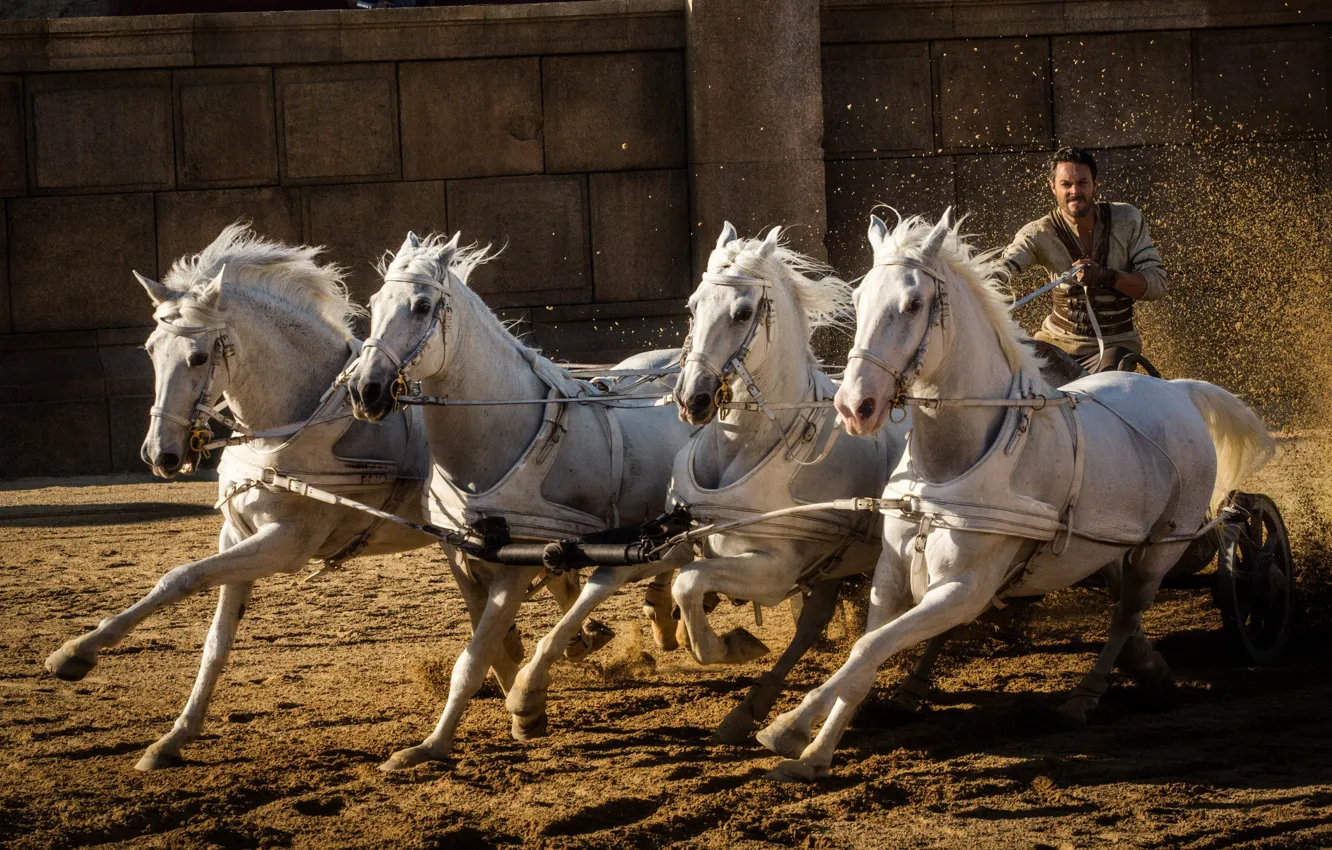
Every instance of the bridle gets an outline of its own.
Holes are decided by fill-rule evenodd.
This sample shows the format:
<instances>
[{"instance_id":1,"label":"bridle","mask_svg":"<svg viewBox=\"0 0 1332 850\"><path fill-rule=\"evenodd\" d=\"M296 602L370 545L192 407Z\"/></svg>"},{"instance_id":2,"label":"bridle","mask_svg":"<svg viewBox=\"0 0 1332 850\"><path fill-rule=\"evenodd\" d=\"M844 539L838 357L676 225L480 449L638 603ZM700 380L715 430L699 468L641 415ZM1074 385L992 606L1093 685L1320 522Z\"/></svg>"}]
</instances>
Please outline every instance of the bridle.
<instances>
[{"instance_id":1,"label":"bridle","mask_svg":"<svg viewBox=\"0 0 1332 850\"><path fill-rule=\"evenodd\" d=\"M706 272L702 277L702 282L731 287L757 286L762 294L745 335L735 350L723 362L720 368L713 364L705 353L692 350L692 322L681 348L680 362L682 370L688 363L696 363L719 379L719 386L714 395L714 404L719 408L719 416L724 418L725 406L734 399L729 379L732 374L739 374L747 389L759 400L763 399L745 363L760 326L764 327L767 338L771 342L771 322L773 311L771 299L768 294L771 284L762 278L744 275L728 275Z\"/></svg>"},{"instance_id":2,"label":"bridle","mask_svg":"<svg viewBox=\"0 0 1332 850\"><path fill-rule=\"evenodd\" d=\"M235 355L235 348L228 338L226 325L191 326L181 325L159 318L155 321L160 330L181 337L192 338L211 332L218 332L212 343L208 375L192 409L192 418L183 417L154 404L150 411L150 417L164 419L184 426L189 430L188 447L195 457L185 465L192 467L200 457L209 458L213 435L209 426L209 420L221 416L213 389L216 380L219 363L225 366L230 380L230 358Z\"/></svg>"},{"instance_id":3,"label":"bridle","mask_svg":"<svg viewBox=\"0 0 1332 850\"><path fill-rule=\"evenodd\" d=\"M702 282L731 287L755 286L760 288L762 294L746 333L737 347L718 368L703 352L692 351L692 317L689 331L681 348L681 370L689 363L697 363L720 380L712 401L718 409L718 418L724 421L726 411L742 409L760 411L779 432L787 449L788 458L794 460L799 446L811 421L803 411L799 414L805 421L805 429L783 427L745 363L761 325L764 329L766 338L771 343L771 324L775 313L769 291L772 285L768 280L750 275L730 275L706 272L702 277ZM750 396L751 402L735 403L730 381L731 375L738 375ZM802 465L814 465L821 461L831 449L832 439L822 453L811 462L796 461ZM801 431L793 440L792 431Z\"/></svg>"},{"instance_id":4,"label":"bridle","mask_svg":"<svg viewBox=\"0 0 1332 850\"><path fill-rule=\"evenodd\" d=\"M406 357L399 357L377 337L368 337L362 344L362 356L372 349L381 352L393 363L397 370L397 376L390 390L391 396L395 399L409 393L409 379L405 373L419 362L438 333L442 349L440 366L431 373L420 377L432 377L443 371L447 363L449 333L452 324L451 289L449 285L425 274L401 271L388 274L384 279L386 283L395 282L421 285L435 290L440 294L434 305L425 333Z\"/></svg>"},{"instance_id":5,"label":"bridle","mask_svg":"<svg viewBox=\"0 0 1332 850\"><path fill-rule=\"evenodd\" d=\"M942 334L946 337L950 331L947 320L949 313L945 278L928 264L910 257L898 256L876 263L874 267L885 266L902 266L922 272L936 281L935 295L931 303L929 319L924 336L907 365L900 373L887 362L867 349L854 347L848 352L847 360L861 359L881 368L893 378L894 390L890 404L889 419L895 423L903 421L906 415L907 391L922 369L935 327L939 327ZM945 338L945 353L952 348ZM896 411L901 411L901 418L893 418Z\"/></svg>"}]
</instances>

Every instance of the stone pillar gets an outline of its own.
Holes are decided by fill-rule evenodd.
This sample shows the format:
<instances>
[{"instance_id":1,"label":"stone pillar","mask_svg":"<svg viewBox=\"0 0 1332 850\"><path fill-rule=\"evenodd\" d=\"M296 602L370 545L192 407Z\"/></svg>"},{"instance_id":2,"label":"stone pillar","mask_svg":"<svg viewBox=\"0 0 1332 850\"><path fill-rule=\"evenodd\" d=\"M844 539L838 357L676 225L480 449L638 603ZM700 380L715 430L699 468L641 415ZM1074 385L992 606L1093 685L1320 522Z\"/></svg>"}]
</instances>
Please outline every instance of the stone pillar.
<instances>
[{"instance_id":1,"label":"stone pillar","mask_svg":"<svg viewBox=\"0 0 1332 850\"><path fill-rule=\"evenodd\" d=\"M695 272L701 272L725 220L733 222L743 236L756 236L777 224L792 228L787 237L798 250L825 258L824 239L827 225L822 141L823 117L819 0L686 0L692 230Z\"/></svg>"}]
</instances>

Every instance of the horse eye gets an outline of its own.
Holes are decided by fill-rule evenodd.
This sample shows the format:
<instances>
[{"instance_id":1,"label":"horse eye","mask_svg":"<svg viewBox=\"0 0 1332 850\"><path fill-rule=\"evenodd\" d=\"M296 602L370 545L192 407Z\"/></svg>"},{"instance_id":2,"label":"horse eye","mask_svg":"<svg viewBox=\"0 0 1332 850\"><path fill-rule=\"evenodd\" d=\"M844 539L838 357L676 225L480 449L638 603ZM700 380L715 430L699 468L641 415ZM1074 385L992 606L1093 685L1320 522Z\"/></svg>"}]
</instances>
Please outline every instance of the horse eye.
<instances>
[{"instance_id":1,"label":"horse eye","mask_svg":"<svg viewBox=\"0 0 1332 850\"><path fill-rule=\"evenodd\" d=\"M209 358L208 353L200 351L195 351L190 354L187 359L187 362L190 367L199 367L206 364Z\"/></svg>"},{"instance_id":2,"label":"horse eye","mask_svg":"<svg viewBox=\"0 0 1332 850\"><path fill-rule=\"evenodd\" d=\"M915 314L922 308L922 302L918 299L913 298L907 302L902 311L907 314Z\"/></svg>"},{"instance_id":3,"label":"horse eye","mask_svg":"<svg viewBox=\"0 0 1332 850\"><path fill-rule=\"evenodd\" d=\"M414 303L412 308L412 312L417 315L427 315L431 310L431 304L427 301L421 300Z\"/></svg>"},{"instance_id":4,"label":"horse eye","mask_svg":"<svg viewBox=\"0 0 1332 850\"><path fill-rule=\"evenodd\" d=\"M753 310L748 307L743 307L734 314L734 321L738 323L743 323L749 321L753 318Z\"/></svg>"}]
</instances>

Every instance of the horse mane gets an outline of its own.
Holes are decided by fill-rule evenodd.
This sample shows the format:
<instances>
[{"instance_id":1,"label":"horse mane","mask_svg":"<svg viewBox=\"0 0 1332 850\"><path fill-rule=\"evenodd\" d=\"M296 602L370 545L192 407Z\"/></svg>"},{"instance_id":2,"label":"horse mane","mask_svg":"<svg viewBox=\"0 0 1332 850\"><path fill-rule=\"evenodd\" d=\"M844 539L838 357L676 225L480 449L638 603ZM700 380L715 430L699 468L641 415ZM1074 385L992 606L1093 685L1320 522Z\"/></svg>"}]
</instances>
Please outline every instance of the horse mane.
<instances>
[{"instance_id":1,"label":"horse mane","mask_svg":"<svg viewBox=\"0 0 1332 850\"><path fill-rule=\"evenodd\" d=\"M1011 295L1006 286L1007 273L999 258L1001 250L978 251L961 231L962 220L950 223L942 245L936 257L924 257L922 249L935 226L917 214L903 219L898 213L898 223L884 239L882 250L895 256L903 256L936 266L942 266L952 273L953 280L962 283L970 292L981 313L993 330L1010 369L1016 374L1023 374L1038 380L1043 362L1032 346L1023 343L1030 338L1011 315Z\"/></svg>"},{"instance_id":2,"label":"horse mane","mask_svg":"<svg viewBox=\"0 0 1332 850\"><path fill-rule=\"evenodd\" d=\"M764 239L735 239L718 249L726 254L728 263L742 270L748 270L766 279L780 279L787 283L807 320L811 331L817 327L831 326L850 332L854 332L854 315L851 297L854 287L837 277L831 266L797 251L780 241L779 233L779 242L774 251L766 258L761 257L759 249L764 243Z\"/></svg>"},{"instance_id":3,"label":"horse mane","mask_svg":"<svg viewBox=\"0 0 1332 850\"><path fill-rule=\"evenodd\" d=\"M238 221L224 228L215 240L200 253L182 256L173 264L161 283L182 295L159 306L158 311L176 310L187 320L201 324L217 323L223 319L216 308L199 302L195 297L226 267L226 286L258 293L319 317L346 334L351 334L354 319L366 315L366 311L352 300L344 283L345 269L335 264L321 264L316 261L323 248L316 246L291 246L262 238L254 232L248 222Z\"/></svg>"}]
</instances>

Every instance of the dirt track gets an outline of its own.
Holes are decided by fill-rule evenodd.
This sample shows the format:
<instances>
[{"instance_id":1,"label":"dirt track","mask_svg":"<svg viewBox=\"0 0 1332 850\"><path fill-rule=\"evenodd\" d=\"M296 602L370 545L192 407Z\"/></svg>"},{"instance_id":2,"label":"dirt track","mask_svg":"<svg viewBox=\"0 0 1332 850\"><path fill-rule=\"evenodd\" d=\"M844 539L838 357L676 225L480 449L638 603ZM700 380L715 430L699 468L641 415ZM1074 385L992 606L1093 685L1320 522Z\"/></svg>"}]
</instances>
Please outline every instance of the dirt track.
<instances>
[{"instance_id":1,"label":"dirt track","mask_svg":"<svg viewBox=\"0 0 1332 850\"><path fill-rule=\"evenodd\" d=\"M444 702L425 669L450 664L469 632L463 607L435 551L363 560L307 584L287 576L260 583L202 738L186 749L186 767L145 775L132 769L140 751L169 728L192 683L214 599L203 595L150 619L81 683L57 682L39 664L49 650L145 593L165 569L214 551L217 521L208 509L215 485L100 481L83 486L0 490L0 736L8 768L0 774L0 846L255 847L699 846L958 847L1332 847L1332 692L1323 637L1303 635L1286 663L1268 670L1238 666L1205 594L1167 592L1146 619L1180 682L1172 694L1154 697L1122 683L1111 690L1091 727L1070 733L1055 725L1049 711L1089 666L1105 630L1104 600L1092 590L1073 590L1042 602L1031 625L1030 651L974 636L968 658L943 663L935 708L923 718L902 723L883 708L877 691L844 741L830 779L813 786L774 785L761 777L777 760L759 747L710 747L708 735L764 664L701 670L681 652L665 654L644 645L638 590L615 597L599 615L620 635L588 663L557 665L549 739L526 745L515 743L497 691L476 699L464 720L454 761L386 777L374 768L390 751L423 738ZM835 623L825 644L798 669L785 708L845 657L844 626ZM554 604L544 595L524 608L521 623L528 644L553 621ZM754 631L776 649L790 633L791 617L777 609ZM752 611L723 605L713 618L752 626Z\"/></svg>"}]
</instances>

